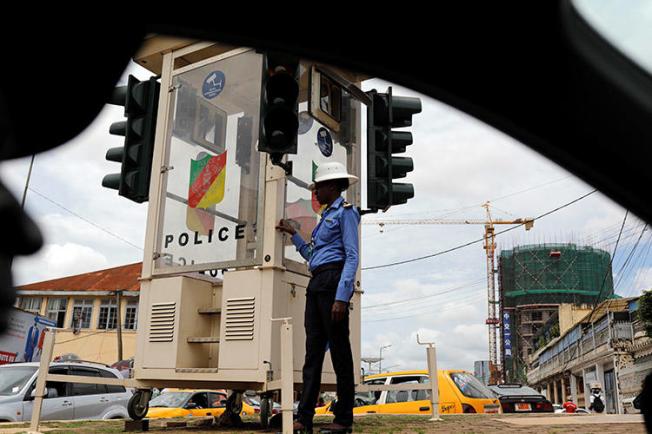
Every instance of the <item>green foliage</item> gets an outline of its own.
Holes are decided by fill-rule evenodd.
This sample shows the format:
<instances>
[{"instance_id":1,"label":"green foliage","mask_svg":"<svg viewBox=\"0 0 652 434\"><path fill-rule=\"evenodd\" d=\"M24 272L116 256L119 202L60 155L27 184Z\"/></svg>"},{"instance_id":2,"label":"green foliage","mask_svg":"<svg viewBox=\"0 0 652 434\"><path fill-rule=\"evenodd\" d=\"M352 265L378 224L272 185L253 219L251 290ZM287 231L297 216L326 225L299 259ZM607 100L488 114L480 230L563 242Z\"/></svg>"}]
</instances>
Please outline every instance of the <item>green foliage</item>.
<instances>
[{"instance_id":1,"label":"green foliage","mask_svg":"<svg viewBox=\"0 0 652 434\"><path fill-rule=\"evenodd\" d=\"M652 290L648 290L643 293L639 299L639 307L637 313L639 320L644 323L646 328L646 332L649 337L652 337Z\"/></svg>"},{"instance_id":2,"label":"green foliage","mask_svg":"<svg viewBox=\"0 0 652 434\"><path fill-rule=\"evenodd\" d=\"M550 334L550 340L560 336L560 330L559 323L557 322L551 327Z\"/></svg>"}]
</instances>

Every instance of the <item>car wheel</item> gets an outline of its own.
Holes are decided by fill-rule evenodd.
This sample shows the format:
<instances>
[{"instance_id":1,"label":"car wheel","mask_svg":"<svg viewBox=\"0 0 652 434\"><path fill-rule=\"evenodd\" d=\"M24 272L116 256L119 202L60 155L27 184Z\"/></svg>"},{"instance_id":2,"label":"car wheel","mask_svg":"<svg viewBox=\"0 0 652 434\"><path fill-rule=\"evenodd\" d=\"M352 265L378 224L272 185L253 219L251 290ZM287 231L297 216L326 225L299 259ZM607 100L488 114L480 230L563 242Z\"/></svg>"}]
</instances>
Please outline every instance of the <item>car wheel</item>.
<instances>
[{"instance_id":1,"label":"car wheel","mask_svg":"<svg viewBox=\"0 0 652 434\"><path fill-rule=\"evenodd\" d=\"M139 390L133 394L133 395L129 400L127 408L129 416L135 421L143 419L146 415L148 410L148 400L145 401L145 404L140 403L143 399L143 395L145 392Z\"/></svg>"}]
</instances>

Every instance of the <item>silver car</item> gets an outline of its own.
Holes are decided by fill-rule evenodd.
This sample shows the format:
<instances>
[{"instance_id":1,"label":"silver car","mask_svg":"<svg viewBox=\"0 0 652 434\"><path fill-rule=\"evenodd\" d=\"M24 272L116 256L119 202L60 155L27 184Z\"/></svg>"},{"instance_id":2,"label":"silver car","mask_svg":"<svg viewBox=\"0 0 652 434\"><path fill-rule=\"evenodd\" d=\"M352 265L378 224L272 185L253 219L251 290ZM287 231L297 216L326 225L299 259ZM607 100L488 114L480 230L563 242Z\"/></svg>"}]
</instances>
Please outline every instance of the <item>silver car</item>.
<instances>
[{"instance_id":1,"label":"silver car","mask_svg":"<svg viewBox=\"0 0 652 434\"><path fill-rule=\"evenodd\" d=\"M122 386L110 385L53 382L49 380L46 384L46 395L42 407L42 420L95 419L111 419L128 418L127 405L132 393ZM0 422L30 421L34 400L33 394L38 373L39 363L18 363L0 366ZM78 375L105 378L121 378L118 371L104 365L85 362L76 362L53 363L50 366L50 373L61 375Z\"/></svg>"}]
</instances>

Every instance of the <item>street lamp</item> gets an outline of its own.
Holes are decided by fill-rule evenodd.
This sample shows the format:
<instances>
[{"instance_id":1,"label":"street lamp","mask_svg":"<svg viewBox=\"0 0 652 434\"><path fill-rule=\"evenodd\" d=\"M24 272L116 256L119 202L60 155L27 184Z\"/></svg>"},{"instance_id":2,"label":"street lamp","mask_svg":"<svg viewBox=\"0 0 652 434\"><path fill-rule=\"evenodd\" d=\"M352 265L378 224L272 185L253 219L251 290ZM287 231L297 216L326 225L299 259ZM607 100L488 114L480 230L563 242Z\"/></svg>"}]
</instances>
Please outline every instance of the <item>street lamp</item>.
<instances>
[{"instance_id":1,"label":"street lamp","mask_svg":"<svg viewBox=\"0 0 652 434\"><path fill-rule=\"evenodd\" d=\"M392 365L385 368L386 373L387 372L391 372L389 371L393 368L399 367L401 365L399 364L394 364L396 365Z\"/></svg>"},{"instance_id":2,"label":"street lamp","mask_svg":"<svg viewBox=\"0 0 652 434\"><path fill-rule=\"evenodd\" d=\"M389 345L383 346L380 347L379 356L379 374L382 373L382 353L383 349L388 348L392 346L390 343Z\"/></svg>"}]
</instances>

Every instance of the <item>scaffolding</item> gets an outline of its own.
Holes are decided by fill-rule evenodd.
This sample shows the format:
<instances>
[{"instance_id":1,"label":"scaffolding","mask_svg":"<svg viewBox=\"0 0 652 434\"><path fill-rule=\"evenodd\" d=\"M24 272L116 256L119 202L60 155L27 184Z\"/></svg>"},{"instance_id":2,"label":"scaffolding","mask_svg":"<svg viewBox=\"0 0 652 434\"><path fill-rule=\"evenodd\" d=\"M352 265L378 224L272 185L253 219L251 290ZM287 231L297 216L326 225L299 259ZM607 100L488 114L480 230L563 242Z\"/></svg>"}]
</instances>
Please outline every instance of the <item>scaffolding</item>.
<instances>
[{"instance_id":1,"label":"scaffolding","mask_svg":"<svg viewBox=\"0 0 652 434\"><path fill-rule=\"evenodd\" d=\"M560 303L580 304L596 304L603 300L613 297L613 280L609 253L592 247L556 243L519 246L501 252L498 259L499 271L499 290L502 310L501 315L504 323L502 331L503 351L504 381L525 381L526 377L527 356L534 350L534 337L545 322L544 311L555 310ZM505 334L505 326L511 330L510 334ZM504 345L509 345L509 351L505 351Z\"/></svg>"},{"instance_id":2,"label":"scaffolding","mask_svg":"<svg viewBox=\"0 0 652 434\"><path fill-rule=\"evenodd\" d=\"M499 257L500 287L506 308L526 305L556 303L594 304L613 296L613 280L609 252L591 247L572 244L542 244L521 246L501 252Z\"/></svg>"}]
</instances>

